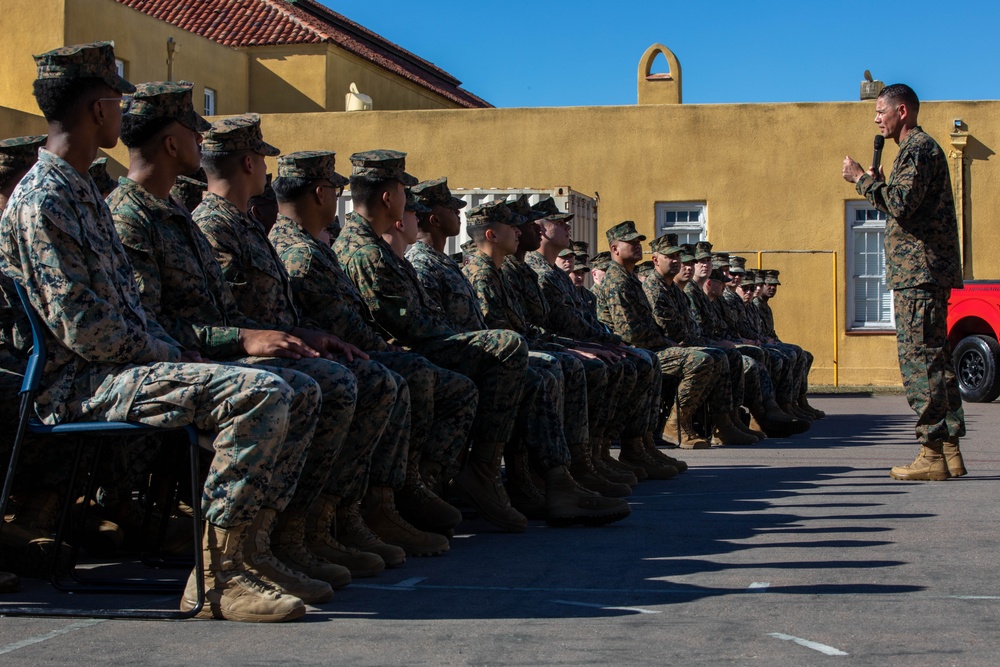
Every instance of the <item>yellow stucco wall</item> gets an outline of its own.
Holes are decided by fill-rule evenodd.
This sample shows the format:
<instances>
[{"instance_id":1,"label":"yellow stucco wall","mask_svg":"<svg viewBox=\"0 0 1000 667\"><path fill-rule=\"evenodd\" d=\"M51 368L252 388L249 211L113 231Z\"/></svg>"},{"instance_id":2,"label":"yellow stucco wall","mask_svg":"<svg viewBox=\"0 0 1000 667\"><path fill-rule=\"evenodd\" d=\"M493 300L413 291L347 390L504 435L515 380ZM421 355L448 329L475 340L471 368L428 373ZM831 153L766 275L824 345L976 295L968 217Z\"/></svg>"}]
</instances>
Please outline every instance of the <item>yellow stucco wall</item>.
<instances>
[{"instance_id":1,"label":"yellow stucco wall","mask_svg":"<svg viewBox=\"0 0 1000 667\"><path fill-rule=\"evenodd\" d=\"M33 113L0 107L0 138L6 138L31 135L43 134L47 132L45 120L37 110Z\"/></svg>"},{"instance_id":2,"label":"yellow stucco wall","mask_svg":"<svg viewBox=\"0 0 1000 667\"><path fill-rule=\"evenodd\" d=\"M286 152L310 149L338 150L341 173L346 171L350 153L373 148L395 148L409 152L408 170L423 179L447 175L453 187L548 187L562 183L586 194L600 193L600 225L603 230L624 219L634 219L640 231L652 236L656 201L706 201L709 237L718 249L825 250L837 251L837 336L840 384L899 384L893 334L858 335L845 332L846 202L859 198L839 173L846 152L865 163L871 160L874 104L868 101L818 104L672 105L528 109L507 109L271 115L263 120L265 138ZM832 263L830 255L768 255L764 263L782 271L783 284L774 303L778 330L786 340L800 343L816 355L812 381L829 384L833 378L833 342ZM972 163L974 261L976 278L1000 278L1000 191L991 185L1000 182L996 156ZM921 112L922 125L948 150L953 118L962 117L985 157L1000 146L1000 102L926 102ZM889 167L897 148L887 145L882 163Z\"/></svg>"},{"instance_id":3,"label":"yellow stucco wall","mask_svg":"<svg viewBox=\"0 0 1000 667\"><path fill-rule=\"evenodd\" d=\"M338 47L330 44L327 53L327 89L328 93L327 110L334 111L344 111L345 97L352 82L356 83L360 92L369 95L373 100L375 110L438 109L458 108L458 105L430 91L393 74Z\"/></svg>"},{"instance_id":4,"label":"yellow stucco wall","mask_svg":"<svg viewBox=\"0 0 1000 667\"><path fill-rule=\"evenodd\" d=\"M246 50L249 63L250 91L250 108L261 113L276 113L342 110L343 102L340 109L329 109L327 105L327 46L323 44L286 46L254 47Z\"/></svg>"},{"instance_id":5,"label":"yellow stucco wall","mask_svg":"<svg viewBox=\"0 0 1000 667\"><path fill-rule=\"evenodd\" d=\"M4 36L0 59L0 106L38 114L37 105L32 94L32 83L36 75L36 69L32 56L63 45L64 29L63 0L3 0L0 4L0 33Z\"/></svg>"}]
</instances>

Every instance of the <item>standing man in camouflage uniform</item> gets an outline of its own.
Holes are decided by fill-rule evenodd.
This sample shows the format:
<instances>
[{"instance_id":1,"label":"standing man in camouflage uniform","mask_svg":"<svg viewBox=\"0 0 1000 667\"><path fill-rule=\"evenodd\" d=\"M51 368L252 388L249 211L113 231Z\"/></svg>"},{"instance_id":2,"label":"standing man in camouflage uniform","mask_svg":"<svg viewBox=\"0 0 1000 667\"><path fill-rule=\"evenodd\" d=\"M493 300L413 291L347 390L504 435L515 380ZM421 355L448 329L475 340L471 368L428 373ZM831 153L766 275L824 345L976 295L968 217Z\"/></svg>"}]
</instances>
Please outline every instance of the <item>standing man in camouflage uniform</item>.
<instances>
[{"instance_id":1,"label":"standing man in camouflage uniform","mask_svg":"<svg viewBox=\"0 0 1000 667\"><path fill-rule=\"evenodd\" d=\"M35 405L38 416L48 424L82 420L134 421L162 427L193 425L214 435L215 454L203 492L205 572L192 572L180 606L187 611L195 605L197 576L204 579L208 601L200 616L246 621L283 621L301 617L306 612L302 601L261 580L243 559L247 528L262 510L276 508L281 490L295 486L315 424L319 396L316 384L304 384L298 393L277 376L266 371L201 363L201 355L178 344L144 311L130 263L115 232L111 215L87 170L99 149L117 145L122 113L122 94L135 92L133 86L116 74L113 46L108 41L65 47L37 56L38 74L33 90L49 126L48 147L14 193L0 223L0 268L24 287L47 330L49 356Z\"/></svg>"},{"instance_id":2,"label":"standing man in camouflage uniform","mask_svg":"<svg viewBox=\"0 0 1000 667\"><path fill-rule=\"evenodd\" d=\"M903 83L885 87L877 97L875 121L884 137L893 139L900 147L888 182L881 170L865 172L857 162L845 156L842 174L871 204L888 215L885 237L886 283L893 293L900 366L909 404L918 416L916 432L922 451L912 465L894 467L890 474L897 479L939 480L967 474L959 448L959 438L965 435L964 415L947 337L947 307L950 290L963 285L956 218L947 159L940 146L918 125L919 100L913 90Z\"/></svg>"},{"instance_id":3,"label":"standing man in camouflage uniform","mask_svg":"<svg viewBox=\"0 0 1000 667\"><path fill-rule=\"evenodd\" d=\"M407 195L405 188L419 182L405 171L405 153L380 149L351 155L353 167L350 186L355 207L334 246L339 261L357 288L367 308L367 317L391 343L407 346L437 364L468 376L478 385L479 401L472 429L473 445L463 469L455 479L456 490L491 522L509 532L523 532L527 519L513 508L499 478L504 447L513 434L516 407L522 394L528 351L524 339L510 332L493 330L470 333L459 333L425 293L414 268L382 238L404 218Z\"/></svg>"}]
</instances>

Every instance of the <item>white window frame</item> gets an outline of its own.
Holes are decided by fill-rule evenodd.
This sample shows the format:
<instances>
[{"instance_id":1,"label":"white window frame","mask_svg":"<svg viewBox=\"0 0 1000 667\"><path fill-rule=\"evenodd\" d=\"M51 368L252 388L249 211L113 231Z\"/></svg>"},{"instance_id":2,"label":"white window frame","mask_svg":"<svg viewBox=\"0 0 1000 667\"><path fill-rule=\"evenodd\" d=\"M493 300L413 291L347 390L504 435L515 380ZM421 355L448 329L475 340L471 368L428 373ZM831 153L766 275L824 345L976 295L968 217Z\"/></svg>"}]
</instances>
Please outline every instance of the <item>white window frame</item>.
<instances>
[{"instance_id":1,"label":"white window frame","mask_svg":"<svg viewBox=\"0 0 1000 667\"><path fill-rule=\"evenodd\" d=\"M670 232L679 234L679 243L692 243L707 240L707 206L705 201L699 202L656 202L655 207L655 229L657 237ZM686 221L667 221L670 213L686 215L689 219ZM690 220L691 212L698 212L696 221Z\"/></svg>"},{"instance_id":2,"label":"white window frame","mask_svg":"<svg viewBox=\"0 0 1000 667\"><path fill-rule=\"evenodd\" d=\"M204 116L213 116L217 114L217 92L216 90L206 86L204 89Z\"/></svg>"},{"instance_id":3,"label":"white window frame","mask_svg":"<svg viewBox=\"0 0 1000 667\"><path fill-rule=\"evenodd\" d=\"M886 223L886 215L878 211L867 201L848 201L845 208L846 230L846 269L845 274L847 278L846 292L847 318L848 331L859 332L891 332L895 331L894 311L892 304L892 292L885 287L885 259L883 242ZM859 319L856 306L856 296L862 285L866 290L874 284L884 311L883 319L875 320ZM857 237L859 233L878 235L870 252L877 256L876 265L881 264L878 275L872 272L860 273L867 267L860 267L858 254L863 251L857 247ZM866 219L862 221L857 220L859 211L866 211ZM881 284L874 283L880 278Z\"/></svg>"}]
</instances>

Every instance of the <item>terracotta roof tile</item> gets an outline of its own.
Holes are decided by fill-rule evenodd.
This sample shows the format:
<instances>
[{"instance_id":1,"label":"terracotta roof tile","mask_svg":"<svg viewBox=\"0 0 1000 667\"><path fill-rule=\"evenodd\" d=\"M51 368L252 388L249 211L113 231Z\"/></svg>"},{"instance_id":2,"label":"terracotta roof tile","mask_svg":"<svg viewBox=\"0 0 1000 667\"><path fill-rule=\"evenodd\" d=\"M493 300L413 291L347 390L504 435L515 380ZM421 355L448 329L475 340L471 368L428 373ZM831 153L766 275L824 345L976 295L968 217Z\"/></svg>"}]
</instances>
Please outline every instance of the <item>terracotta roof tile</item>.
<instances>
[{"instance_id":1,"label":"terracotta roof tile","mask_svg":"<svg viewBox=\"0 0 1000 667\"><path fill-rule=\"evenodd\" d=\"M493 106L460 87L461 82L436 66L313 0L115 0L120 3L163 21L230 47L242 47L299 44L332 43L399 76L430 90L462 106L470 108L483 108Z\"/></svg>"}]
</instances>

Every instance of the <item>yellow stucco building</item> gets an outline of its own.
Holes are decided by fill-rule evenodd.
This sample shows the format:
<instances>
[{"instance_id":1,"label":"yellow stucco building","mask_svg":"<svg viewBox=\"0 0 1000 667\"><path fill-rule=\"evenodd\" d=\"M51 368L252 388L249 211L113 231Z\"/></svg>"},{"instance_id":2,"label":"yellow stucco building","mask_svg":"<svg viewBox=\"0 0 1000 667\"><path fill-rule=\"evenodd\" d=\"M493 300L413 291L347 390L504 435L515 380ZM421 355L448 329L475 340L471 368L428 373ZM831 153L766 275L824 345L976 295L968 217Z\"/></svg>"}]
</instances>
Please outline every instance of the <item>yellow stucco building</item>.
<instances>
[{"instance_id":1,"label":"yellow stucco building","mask_svg":"<svg viewBox=\"0 0 1000 667\"><path fill-rule=\"evenodd\" d=\"M773 305L780 335L814 352L813 384L899 385L890 302L880 282L882 220L839 175L845 153L867 164L872 150L874 102L698 105L681 104L679 62L665 50L671 73L652 75L648 66L658 49L645 53L639 65L639 106L498 109L470 107L374 64L360 63L357 53L339 54L336 42L236 48L185 31L127 6L142 0L12 0L16 11L0 16L0 22L35 25L34 7L45 5L59 18L17 39L5 53L12 75L0 81L0 104L18 111L0 111L0 133L7 137L40 127L29 91L34 72L29 55L61 44L115 38L131 81L165 78L166 40L172 36L181 45L173 66L175 78L190 78L199 86L216 86L220 114L259 110L266 139L286 152L311 149L333 149L343 157L373 147L408 151L408 171L424 179L446 175L454 188L547 188L564 185L599 199L599 226L603 230L628 218L648 237L675 230L688 238L707 237L719 250L740 251L756 267L758 250L766 267L780 269L783 284ZM959 205L966 279L1000 278L997 262L1000 255L1000 172L993 156L1000 139L1000 101L924 102L920 123L950 154L955 190L964 193ZM340 111L349 80L376 99L374 112L346 113ZM99 6L115 19L105 25L87 7ZM883 165L891 165L897 147L886 145ZM109 154L121 164L127 159L121 146ZM247 73L242 76L218 77L222 71ZM259 0L271 6L283 0Z\"/></svg>"}]
</instances>

